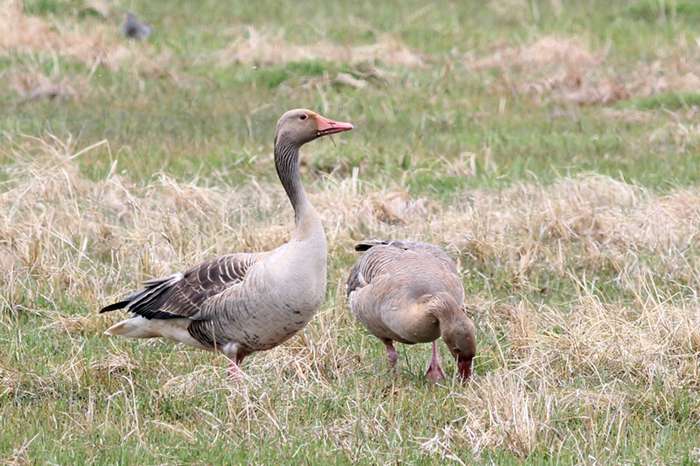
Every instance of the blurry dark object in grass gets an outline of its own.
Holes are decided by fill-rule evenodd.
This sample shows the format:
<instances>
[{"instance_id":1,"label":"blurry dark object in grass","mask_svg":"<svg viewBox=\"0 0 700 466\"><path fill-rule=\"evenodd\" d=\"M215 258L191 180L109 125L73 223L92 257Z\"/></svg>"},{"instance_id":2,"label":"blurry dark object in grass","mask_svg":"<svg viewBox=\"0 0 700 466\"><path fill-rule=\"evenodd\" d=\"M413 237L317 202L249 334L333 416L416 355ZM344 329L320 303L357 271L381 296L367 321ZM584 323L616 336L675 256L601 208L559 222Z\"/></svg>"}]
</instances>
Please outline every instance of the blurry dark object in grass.
<instances>
[{"instance_id":1,"label":"blurry dark object in grass","mask_svg":"<svg viewBox=\"0 0 700 466\"><path fill-rule=\"evenodd\" d=\"M149 37L152 31L151 26L139 20L134 13L130 12L126 13L125 21L122 27L123 34L128 38L138 40L143 40Z\"/></svg>"}]
</instances>

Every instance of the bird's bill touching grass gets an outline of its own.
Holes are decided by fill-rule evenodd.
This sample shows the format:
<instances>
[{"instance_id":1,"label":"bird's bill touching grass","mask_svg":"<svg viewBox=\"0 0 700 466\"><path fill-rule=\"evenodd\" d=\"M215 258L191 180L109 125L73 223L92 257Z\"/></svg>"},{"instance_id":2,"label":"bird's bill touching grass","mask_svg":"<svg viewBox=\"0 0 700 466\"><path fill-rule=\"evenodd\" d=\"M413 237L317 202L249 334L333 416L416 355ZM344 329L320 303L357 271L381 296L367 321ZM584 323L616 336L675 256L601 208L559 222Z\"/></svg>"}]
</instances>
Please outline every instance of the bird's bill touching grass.
<instances>
[{"instance_id":1,"label":"bird's bill touching grass","mask_svg":"<svg viewBox=\"0 0 700 466\"><path fill-rule=\"evenodd\" d=\"M354 128L353 124L346 122L340 122L329 119L317 114L314 115L317 125L317 136L323 136L348 131Z\"/></svg>"},{"instance_id":2,"label":"bird's bill touching grass","mask_svg":"<svg viewBox=\"0 0 700 466\"><path fill-rule=\"evenodd\" d=\"M458 372L460 377L463 381L467 381L471 377L472 369L472 364L473 358L469 358L461 355L457 357L457 362Z\"/></svg>"}]
</instances>

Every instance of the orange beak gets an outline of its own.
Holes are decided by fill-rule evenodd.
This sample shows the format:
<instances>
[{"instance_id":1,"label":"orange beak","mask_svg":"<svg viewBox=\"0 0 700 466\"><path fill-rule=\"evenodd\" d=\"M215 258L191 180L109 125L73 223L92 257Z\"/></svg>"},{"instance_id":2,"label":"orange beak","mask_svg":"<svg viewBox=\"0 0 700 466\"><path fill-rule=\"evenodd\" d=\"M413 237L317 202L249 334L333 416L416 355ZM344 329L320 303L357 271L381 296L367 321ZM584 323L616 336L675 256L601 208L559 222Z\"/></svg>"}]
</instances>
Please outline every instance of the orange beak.
<instances>
[{"instance_id":1,"label":"orange beak","mask_svg":"<svg viewBox=\"0 0 700 466\"><path fill-rule=\"evenodd\" d=\"M316 115L315 117L317 125L317 136L321 136L338 133L351 130L355 127L350 123L344 122L340 122L328 119L320 115Z\"/></svg>"}]
</instances>

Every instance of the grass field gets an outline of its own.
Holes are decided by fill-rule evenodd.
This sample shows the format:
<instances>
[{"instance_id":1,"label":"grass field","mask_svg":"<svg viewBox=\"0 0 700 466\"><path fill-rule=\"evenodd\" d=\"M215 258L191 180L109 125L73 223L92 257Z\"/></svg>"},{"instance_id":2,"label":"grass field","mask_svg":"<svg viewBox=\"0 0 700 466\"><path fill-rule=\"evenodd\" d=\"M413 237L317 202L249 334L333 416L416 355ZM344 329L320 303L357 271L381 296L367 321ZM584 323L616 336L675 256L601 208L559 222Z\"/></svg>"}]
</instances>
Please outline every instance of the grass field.
<instances>
[{"instance_id":1,"label":"grass field","mask_svg":"<svg viewBox=\"0 0 700 466\"><path fill-rule=\"evenodd\" d=\"M183 1L0 0L0 335L0 463L7 464L521 464L700 464L700 3L693 0L554 0L351 2ZM243 366L248 378L238 385L226 379L226 358L162 342L110 339L101 333L121 316L96 314L99 308L147 279L181 269L218 253L269 249L285 241L293 219L271 161L274 122L286 109L303 106L356 125L355 131L304 147L303 177L329 238L329 287L325 305L305 330L282 347L250 357ZM369 237L422 239L442 245L460 262L470 315L477 325L479 350L471 383L429 384L422 376L430 346L400 347L399 374L389 373L381 344L356 323L345 306L344 281L354 258L352 242ZM118 31L127 8L153 24L154 34L145 42L128 42ZM456 369L442 346L449 375Z\"/></svg>"}]
</instances>

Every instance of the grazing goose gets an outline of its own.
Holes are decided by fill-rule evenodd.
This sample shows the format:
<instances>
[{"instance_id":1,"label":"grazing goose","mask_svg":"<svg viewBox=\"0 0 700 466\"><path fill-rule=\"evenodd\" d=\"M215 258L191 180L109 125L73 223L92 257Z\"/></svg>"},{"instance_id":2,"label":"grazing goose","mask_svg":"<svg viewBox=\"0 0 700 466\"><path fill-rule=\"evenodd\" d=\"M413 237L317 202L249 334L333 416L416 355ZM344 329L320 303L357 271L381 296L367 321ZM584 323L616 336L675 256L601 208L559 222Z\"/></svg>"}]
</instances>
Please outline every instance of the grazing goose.
<instances>
[{"instance_id":1,"label":"grazing goose","mask_svg":"<svg viewBox=\"0 0 700 466\"><path fill-rule=\"evenodd\" d=\"M289 242L273 250L260 253L238 253L226 255L200 264L184 272L144 282L144 287L120 301L103 308L100 313L124 308L136 315L111 326L105 334L134 338L162 337L199 348L220 351L231 360L230 374L237 376L242 359L253 352L271 349L288 339L308 323L324 300L326 288L327 246L321 219L307 198L300 176L299 150L302 145L319 137L351 130L352 124L330 120L310 110L298 109L286 112L277 123L275 138L274 157L277 173L295 212L295 226Z\"/></svg>"},{"instance_id":2,"label":"grazing goose","mask_svg":"<svg viewBox=\"0 0 700 466\"><path fill-rule=\"evenodd\" d=\"M465 380L470 377L473 358L476 352L475 327L463 309L464 291L455 263L442 249L431 244L405 241L368 241L355 245L355 251L366 251L352 268L346 284L350 309L369 331L385 343L390 366L395 366L398 357L393 341L409 344L432 342L432 357L425 376L437 382L444 378L436 342L440 336L456 359L460 376Z\"/></svg>"}]
</instances>

